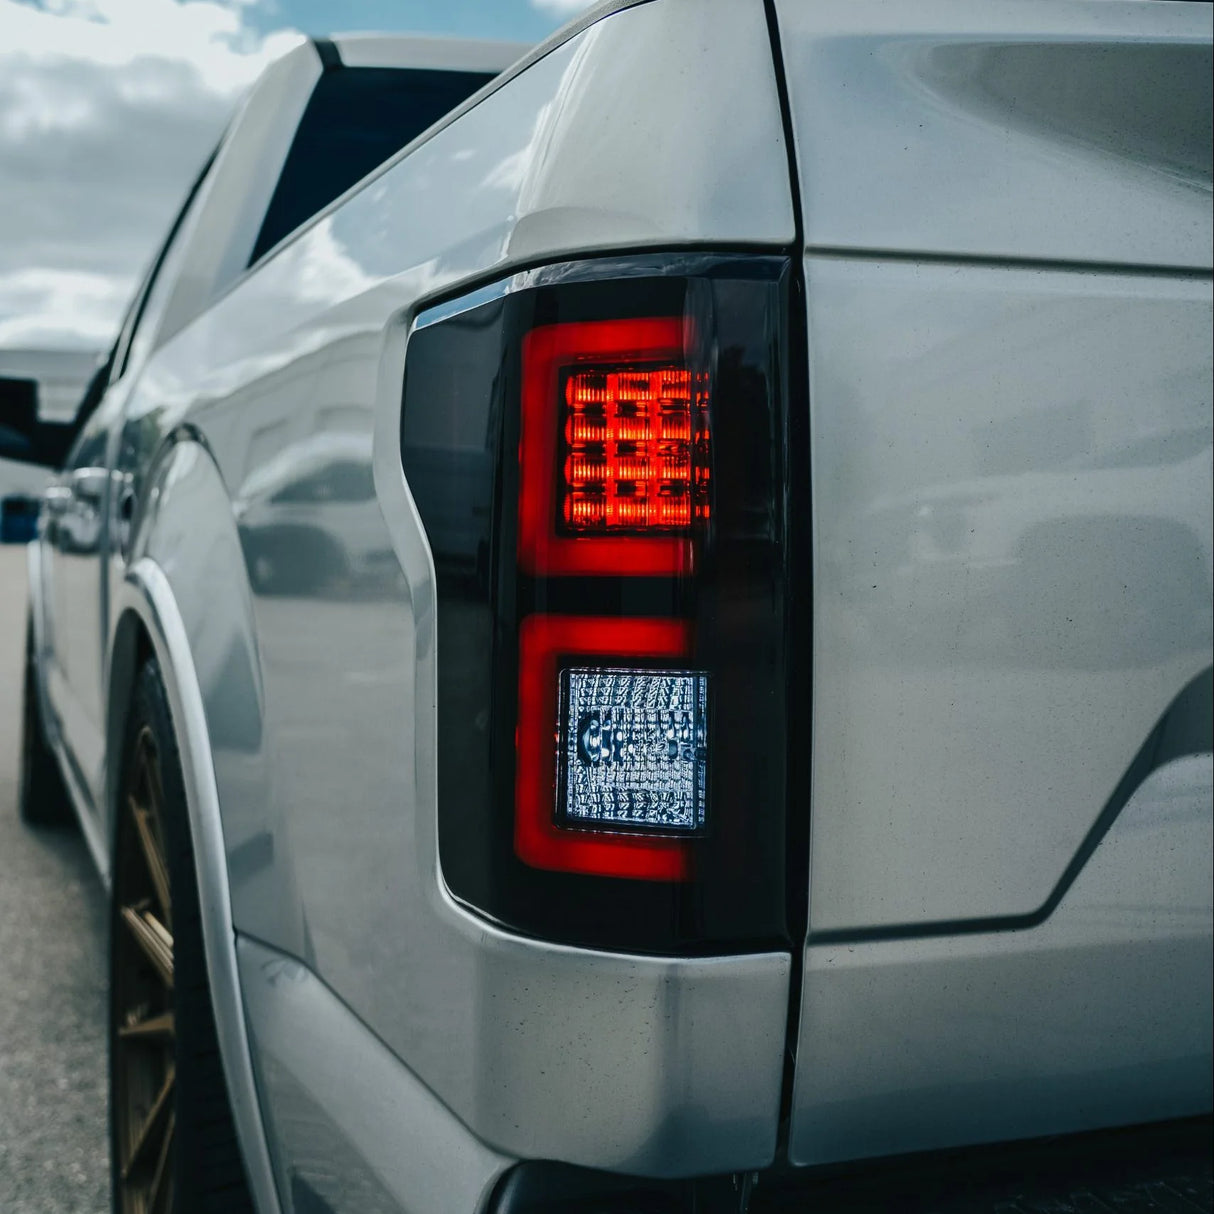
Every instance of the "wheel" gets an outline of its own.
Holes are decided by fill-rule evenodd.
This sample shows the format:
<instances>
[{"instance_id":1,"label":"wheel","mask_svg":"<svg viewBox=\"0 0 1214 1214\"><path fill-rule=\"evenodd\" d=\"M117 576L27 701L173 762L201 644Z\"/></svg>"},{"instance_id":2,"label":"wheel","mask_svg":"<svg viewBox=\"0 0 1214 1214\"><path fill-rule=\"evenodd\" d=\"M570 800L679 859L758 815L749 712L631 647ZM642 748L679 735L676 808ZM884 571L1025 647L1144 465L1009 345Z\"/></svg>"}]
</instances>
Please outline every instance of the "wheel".
<instances>
[{"instance_id":1,"label":"wheel","mask_svg":"<svg viewBox=\"0 0 1214 1214\"><path fill-rule=\"evenodd\" d=\"M221 1064L206 969L193 853L183 779L167 701L156 662L149 660L139 672L123 749L114 856L111 937L110 1086L113 1209L120 1214L235 1214L252 1210Z\"/></svg>"},{"instance_id":2,"label":"wheel","mask_svg":"<svg viewBox=\"0 0 1214 1214\"><path fill-rule=\"evenodd\" d=\"M36 678L33 626L30 620L27 634L24 680L18 806L20 819L31 826L57 826L74 823L74 816L66 787L56 759L47 742Z\"/></svg>"}]
</instances>

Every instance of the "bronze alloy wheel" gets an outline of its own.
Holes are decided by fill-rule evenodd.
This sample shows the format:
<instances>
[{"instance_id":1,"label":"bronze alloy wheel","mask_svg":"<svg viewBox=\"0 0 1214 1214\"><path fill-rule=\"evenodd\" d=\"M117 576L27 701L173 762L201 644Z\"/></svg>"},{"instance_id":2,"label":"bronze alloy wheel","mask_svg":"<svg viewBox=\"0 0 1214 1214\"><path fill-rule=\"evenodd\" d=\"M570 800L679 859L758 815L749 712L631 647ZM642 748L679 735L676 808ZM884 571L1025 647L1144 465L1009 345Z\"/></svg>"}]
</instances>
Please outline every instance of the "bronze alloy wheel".
<instances>
[{"instance_id":1,"label":"bronze alloy wheel","mask_svg":"<svg viewBox=\"0 0 1214 1214\"><path fill-rule=\"evenodd\" d=\"M168 700L156 661L149 657L138 673L127 723L116 803L111 923L110 1061L112 1205L117 1214L251 1214L253 1208L227 1091L214 1017L205 951L186 790Z\"/></svg>"},{"instance_id":2,"label":"bronze alloy wheel","mask_svg":"<svg viewBox=\"0 0 1214 1214\"><path fill-rule=\"evenodd\" d=\"M164 792L157 744L150 725L144 724L135 738L121 811L127 818L118 831L115 871L123 883L115 882L116 907L113 974L116 1023L113 1106L117 1183L121 1214L165 1214L173 1209L173 1148L176 1120L176 1073L172 897L164 829Z\"/></svg>"}]
</instances>

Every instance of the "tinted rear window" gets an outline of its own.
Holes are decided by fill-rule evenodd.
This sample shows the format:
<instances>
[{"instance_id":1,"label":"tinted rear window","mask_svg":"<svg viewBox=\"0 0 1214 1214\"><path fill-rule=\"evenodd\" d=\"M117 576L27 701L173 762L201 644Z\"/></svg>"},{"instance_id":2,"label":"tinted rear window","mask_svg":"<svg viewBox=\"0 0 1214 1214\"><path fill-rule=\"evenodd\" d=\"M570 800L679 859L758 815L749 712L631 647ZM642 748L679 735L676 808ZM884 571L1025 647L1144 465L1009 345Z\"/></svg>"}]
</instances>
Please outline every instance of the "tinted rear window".
<instances>
[{"instance_id":1,"label":"tinted rear window","mask_svg":"<svg viewBox=\"0 0 1214 1214\"><path fill-rule=\"evenodd\" d=\"M376 68L339 68L326 71L317 83L294 139L250 259L250 264L490 80L492 73Z\"/></svg>"}]
</instances>

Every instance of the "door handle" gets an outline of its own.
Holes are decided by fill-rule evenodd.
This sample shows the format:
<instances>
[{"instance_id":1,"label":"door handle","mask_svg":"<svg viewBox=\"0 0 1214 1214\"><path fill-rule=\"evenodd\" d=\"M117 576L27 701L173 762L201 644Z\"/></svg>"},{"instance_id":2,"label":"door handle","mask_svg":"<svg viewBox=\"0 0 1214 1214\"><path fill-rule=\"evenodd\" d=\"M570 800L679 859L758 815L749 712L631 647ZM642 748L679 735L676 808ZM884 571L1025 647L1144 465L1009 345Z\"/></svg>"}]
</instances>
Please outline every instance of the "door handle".
<instances>
[{"instance_id":1,"label":"door handle","mask_svg":"<svg viewBox=\"0 0 1214 1214\"><path fill-rule=\"evenodd\" d=\"M99 506L102 500L109 481L108 469L95 467L85 467L74 470L71 475L71 495L91 506Z\"/></svg>"},{"instance_id":2,"label":"door handle","mask_svg":"<svg viewBox=\"0 0 1214 1214\"><path fill-rule=\"evenodd\" d=\"M72 498L72 492L67 486L60 484L52 484L46 488L43 494L43 499L48 515L59 515L66 509Z\"/></svg>"}]
</instances>

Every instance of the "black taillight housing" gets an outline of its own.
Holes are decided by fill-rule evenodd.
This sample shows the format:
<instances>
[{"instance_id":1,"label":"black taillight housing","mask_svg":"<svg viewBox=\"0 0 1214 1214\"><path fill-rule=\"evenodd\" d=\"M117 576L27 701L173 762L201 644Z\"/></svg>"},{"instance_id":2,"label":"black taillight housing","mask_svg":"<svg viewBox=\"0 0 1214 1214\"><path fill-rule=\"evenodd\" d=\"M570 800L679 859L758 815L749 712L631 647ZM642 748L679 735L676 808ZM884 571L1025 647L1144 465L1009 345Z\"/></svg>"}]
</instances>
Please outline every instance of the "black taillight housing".
<instances>
[{"instance_id":1,"label":"black taillight housing","mask_svg":"<svg viewBox=\"0 0 1214 1214\"><path fill-rule=\"evenodd\" d=\"M786 477L789 262L777 257L690 255L596 260L527 271L461 302L452 300L419 317L407 347L401 436L404 471L431 545L437 576L439 854L442 874L454 897L513 930L582 946L674 954L767 948L788 941L785 898L788 594Z\"/></svg>"}]
</instances>

